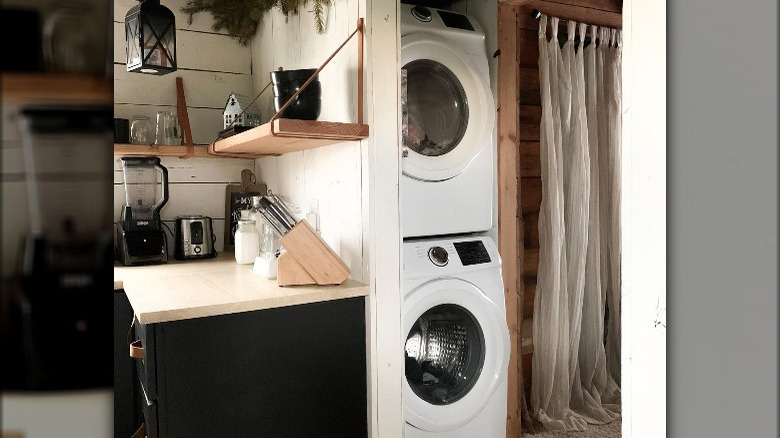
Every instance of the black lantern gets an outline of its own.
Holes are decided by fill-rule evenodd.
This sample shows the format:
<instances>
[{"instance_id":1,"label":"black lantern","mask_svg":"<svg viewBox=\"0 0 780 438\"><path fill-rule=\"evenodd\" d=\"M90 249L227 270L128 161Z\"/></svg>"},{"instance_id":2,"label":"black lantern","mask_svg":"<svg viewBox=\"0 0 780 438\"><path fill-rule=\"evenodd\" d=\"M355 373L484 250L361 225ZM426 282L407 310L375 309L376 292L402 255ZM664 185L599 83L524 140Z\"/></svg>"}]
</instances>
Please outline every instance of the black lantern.
<instances>
[{"instance_id":1,"label":"black lantern","mask_svg":"<svg viewBox=\"0 0 780 438\"><path fill-rule=\"evenodd\" d=\"M127 12L125 19L126 47L126 67L128 72L137 72L158 75L163 75L177 70L176 51L175 20L173 12L160 4L160 0L143 0Z\"/></svg>"}]
</instances>

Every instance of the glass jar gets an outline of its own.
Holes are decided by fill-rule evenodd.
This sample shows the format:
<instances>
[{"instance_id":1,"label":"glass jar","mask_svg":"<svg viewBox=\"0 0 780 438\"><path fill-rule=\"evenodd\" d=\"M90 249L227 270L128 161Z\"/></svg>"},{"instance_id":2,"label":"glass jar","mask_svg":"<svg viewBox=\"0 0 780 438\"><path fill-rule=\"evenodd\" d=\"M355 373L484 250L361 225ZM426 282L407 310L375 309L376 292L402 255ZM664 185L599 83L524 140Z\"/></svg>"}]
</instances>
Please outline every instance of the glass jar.
<instances>
[{"instance_id":1,"label":"glass jar","mask_svg":"<svg viewBox=\"0 0 780 438\"><path fill-rule=\"evenodd\" d=\"M255 221L244 216L238 222L237 229L235 235L235 259L238 264L250 264L254 263L259 254L260 240L260 236L255 226Z\"/></svg>"},{"instance_id":2,"label":"glass jar","mask_svg":"<svg viewBox=\"0 0 780 438\"><path fill-rule=\"evenodd\" d=\"M150 120L148 116L133 116L130 126L130 139L132 144L152 145L154 138L154 132Z\"/></svg>"}]
</instances>

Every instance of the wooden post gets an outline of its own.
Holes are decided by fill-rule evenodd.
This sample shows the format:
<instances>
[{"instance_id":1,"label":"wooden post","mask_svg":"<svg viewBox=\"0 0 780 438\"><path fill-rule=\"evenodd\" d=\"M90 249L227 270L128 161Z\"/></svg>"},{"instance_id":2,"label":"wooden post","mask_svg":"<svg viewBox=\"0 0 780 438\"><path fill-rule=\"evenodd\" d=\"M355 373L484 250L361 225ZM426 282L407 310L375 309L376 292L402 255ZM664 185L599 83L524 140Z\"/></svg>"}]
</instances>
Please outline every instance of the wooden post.
<instances>
[{"instance_id":1,"label":"wooden post","mask_svg":"<svg viewBox=\"0 0 780 438\"><path fill-rule=\"evenodd\" d=\"M519 305L520 284L519 279L522 251L521 217L519 213L519 145L518 141L519 121L518 115L519 77L519 65L516 58L517 48L517 21L518 7L498 2L498 9L498 119L497 129L498 145L497 149L498 177L498 248L504 262L502 268L504 287L507 323L510 335L510 359L508 373L507 417L506 434L507 438L513 438L521 436L520 407L523 385L520 355L522 309Z\"/></svg>"}]
</instances>

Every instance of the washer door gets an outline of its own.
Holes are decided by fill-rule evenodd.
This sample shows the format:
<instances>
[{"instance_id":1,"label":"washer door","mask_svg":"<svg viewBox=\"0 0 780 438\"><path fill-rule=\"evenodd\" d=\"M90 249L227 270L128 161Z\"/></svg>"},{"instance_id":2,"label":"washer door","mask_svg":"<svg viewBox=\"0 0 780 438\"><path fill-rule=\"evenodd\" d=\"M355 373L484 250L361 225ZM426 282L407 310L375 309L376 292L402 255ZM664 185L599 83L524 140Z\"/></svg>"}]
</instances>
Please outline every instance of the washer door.
<instances>
[{"instance_id":1,"label":"washer door","mask_svg":"<svg viewBox=\"0 0 780 438\"><path fill-rule=\"evenodd\" d=\"M434 432L448 431L463 425L475 417L484 407L506 372L509 359L509 336L503 312L473 284L457 279L440 279L423 284L406 295L404 302L404 329L407 334L405 345L404 416L406 422L419 429Z\"/></svg>"},{"instance_id":2,"label":"washer door","mask_svg":"<svg viewBox=\"0 0 780 438\"><path fill-rule=\"evenodd\" d=\"M441 181L453 178L465 170L479 153L490 145L489 139L494 125L495 110L491 91L487 82L467 55L438 36L425 33L414 33L401 37L401 65L407 72L407 131L403 141L405 156L402 162L402 170L405 176L425 181Z\"/></svg>"}]
</instances>

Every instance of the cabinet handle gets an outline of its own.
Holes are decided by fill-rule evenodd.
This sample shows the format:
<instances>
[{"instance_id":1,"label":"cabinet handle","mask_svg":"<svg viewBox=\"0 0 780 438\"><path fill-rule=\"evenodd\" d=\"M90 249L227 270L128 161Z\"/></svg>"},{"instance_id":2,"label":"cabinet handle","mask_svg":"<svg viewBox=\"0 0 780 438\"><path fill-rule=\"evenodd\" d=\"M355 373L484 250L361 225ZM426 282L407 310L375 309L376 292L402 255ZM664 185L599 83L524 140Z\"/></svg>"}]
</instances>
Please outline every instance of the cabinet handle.
<instances>
[{"instance_id":1,"label":"cabinet handle","mask_svg":"<svg viewBox=\"0 0 780 438\"><path fill-rule=\"evenodd\" d=\"M144 359L145 355L144 349L142 345L140 339L131 343L129 351L130 351L130 357L136 359Z\"/></svg>"}]
</instances>

